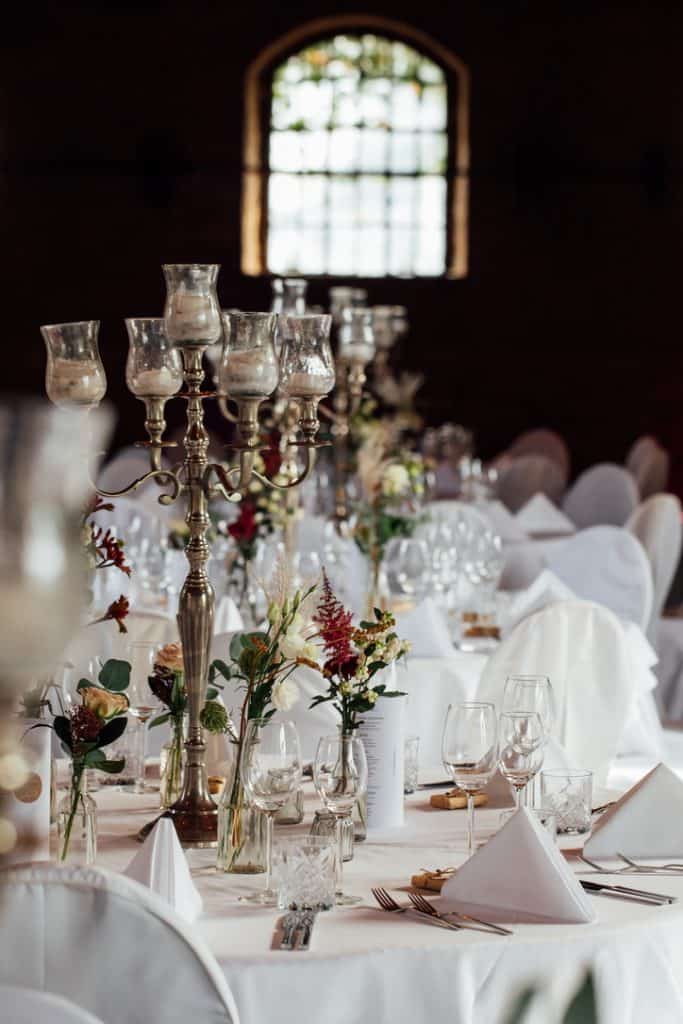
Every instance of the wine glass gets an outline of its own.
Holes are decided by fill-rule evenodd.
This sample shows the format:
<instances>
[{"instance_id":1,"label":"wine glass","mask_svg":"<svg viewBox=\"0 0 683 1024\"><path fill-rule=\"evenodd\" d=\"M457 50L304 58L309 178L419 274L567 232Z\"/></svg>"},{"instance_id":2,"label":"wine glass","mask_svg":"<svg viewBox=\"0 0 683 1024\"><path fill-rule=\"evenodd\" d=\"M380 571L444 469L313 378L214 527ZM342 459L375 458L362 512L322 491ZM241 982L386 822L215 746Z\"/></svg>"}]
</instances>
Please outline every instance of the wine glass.
<instances>
[{"instance_id":1,"label":"wine glass","mask_svg":"<svg viewBox=\"0 0 683 1024\"><path fill-rule=\"evenodd\" d=\"M418 602L428 589L430 574L430 556L426 542L418 538L394 538L387 546L384 562L391 590Z\"/></svg>"},{"instance_id":2,"label":"wine glass","mask_svg":"<svg viewBox=\"0 0 683 1024\"><path fill-rule=\"evenodd\" d=\"M495 772L497 761L497 723L495 706L491 703L466 702L449 706L445 720L442 745L442 758L444 766L457 786L465 792L467 797L468 839L467 844L468 856L472 855L474 848L474 795L485 787Z\"/></svg>"},{"instance_id":3,"label":"wine glass","mask_svg":"<svg viewBox=\"0 0 683 1024\"><path fill-rule=\"evenodd\" d=\"M298 732L293 722L253 719L248 722L240 763L240 770L246 794L250 802L265 813L267 825L266 840L266 883L265 890L240 898L244 901L257 903L263 906L277 906L277 893L271 886L272 846L273 818L278 811L288 803L300 785L302 777L302 763Z\"/></svg>"},{"instance_id":4,"label":"wine glass","mask_svg":"<svg viewBox=\"0 0 683 1024\"><path fill-rule=\"evenodd\" d=\"M540 748L541 756L539 771L543 761L543 751L552 731L555 715L554 696L549 676L529 674L531 675L511 675L506 680L503 697L502 711L516 711L537 712L541 718L544 734L544 742Z\"/></svg>"},{"instance_id":5,"label":"wine glass","mask_svg":"<svg viewBox=\"0 0 683 1024\"><path fill-rule=\"evenodd\" d=\"M159 710L159 704L150 687L148 681L153 671L158 645L150 642L137 641L129 643L128 656L131 667L130 681L127 693L129 701L128 715L136 721L135 737L134 772L133 793L141 793L145 791L145 776L147 733L147 723L153 714Z\"/></svg>"},{"instance_id":6,"label":"wine glass","mask_svg":"<svg viewBox=\"0 0 683 1024\"><path fill-rule=\"evenodd\" d=\"M362 739L347 735L335 735L321 738L317 748L313 769L314 785L325 807L335 816L337 844L337 889L335 900L337 905L350 905L360 902L360 898L343 893L343 820L351 815L355 803L367 790L367 762Z\"/></svg>"},{"instance_id":7,"label":"wine glass","mask_svg":"<svg viewBox=\"0 0 683 1024\"><path fill-rule=\"evenodd\" d=\"M513 711L500 713L499 724L498 766L502 774L514 789L516 810L520 808L521 794L530 780L536 775L542 762L536 755L543 744L545 735L541 718L537 712L521 712Z\"/></svg>"}]
</instances>

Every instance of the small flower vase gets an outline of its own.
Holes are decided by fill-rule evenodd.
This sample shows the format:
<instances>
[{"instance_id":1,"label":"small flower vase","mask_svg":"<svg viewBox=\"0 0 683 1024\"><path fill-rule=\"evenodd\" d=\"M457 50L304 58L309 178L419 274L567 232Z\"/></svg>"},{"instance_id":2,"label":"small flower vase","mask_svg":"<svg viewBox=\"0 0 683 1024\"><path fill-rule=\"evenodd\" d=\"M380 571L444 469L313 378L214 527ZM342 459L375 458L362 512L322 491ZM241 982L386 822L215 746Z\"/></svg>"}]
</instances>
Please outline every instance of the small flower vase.
<instances>
[{"instance_id":1,"label":"small flower vase","mask_svg":"<svg viewBox=\"0 0 683 1024\"><path fill-rule=\"evenodd\" d=\"M186 716L172 721L172 729L171 738L160 750L160 805L162 809L166 809L173 805L179 797L182 789L184 774L185 746L185 726Z\"/></svg>"},{"instance_id":2,"label":"small flower vase","mask_svg":"<svg viewBox=\"0 0 683 1024\"><path fill-rule=\"evenodd\" d=\"M87 865L94 863L97 851L97 831L96 804L87 792L86 771L73 772L71 784L59 805L57 812L58 844L58 859L60 863Z\"/></svg>"},{"instance_id":3,"label":"small flower vase","mask_svg":"<svg viewBox=\"0 0 683 1024\"><path fill-rule=\"evenodd\" d=\"M266 869L266 817L259 809L249 805L239 771L241 744L232 744L232 761L218 807L218 832L217 869L228 873L249 874L263 873Z\"/></svg>"}]
</instances>

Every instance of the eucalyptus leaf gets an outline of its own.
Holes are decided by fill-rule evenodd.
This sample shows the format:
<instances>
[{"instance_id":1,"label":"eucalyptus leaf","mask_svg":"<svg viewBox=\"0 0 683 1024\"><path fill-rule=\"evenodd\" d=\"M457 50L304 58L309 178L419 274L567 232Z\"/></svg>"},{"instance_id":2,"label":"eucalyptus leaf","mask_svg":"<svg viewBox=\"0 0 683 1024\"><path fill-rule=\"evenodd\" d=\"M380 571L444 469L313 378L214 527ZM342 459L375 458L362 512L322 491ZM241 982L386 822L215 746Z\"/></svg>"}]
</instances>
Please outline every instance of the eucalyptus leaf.
<instances>
[{"instance_id":1,"label":"eucalyptus leaf","mask_svg":"<svg viewBox=\"0 0 683 1024\"><path fill-rule=\"evenodd\" d=\"M235 634L232 638L229 649L230 658L235 661L239 660L242 650L242 638L243 634ZM215 661L214 663L219 669L221 671L219 662Z\"/></svg>"},{"instance_id":2,"label":"eucalyptus leaf","mask_svg":"<svg viewBox=\"0 0 683 1024\"><path fill-rule=\"evenodd\" d=\"M106 761L106 756L102 750L98 748L96 748L86 753L83 759L84 763L89 767L97 768L102 762Z\"/></svg>"},{"instance_id":3,"label":"eucalyptus leaf","mask_svg":"<svg viewBox=\"0 0 683 1024\"><path fill-rule=\"evenodd\" d=\"M97 741L97 747L103 747L112 743L119 739L127 727L127 720L125 716L118 716L106 723L100 732Z\"/></svg>"},{"instance_id":4,"label":"eucalyptus leaf","mask_svg":"<svg viewBox=\"0 0 683 1024\"><path fill-rule=\"evenodd\" d=\"M105 772L109 774L116 774L121 772L125 765L125 759L121 759L117 760L106 760L101 763L99 763L95 766L97 770Z\"/></svg>"},{"instance_id":5,"label":"eucalyptus leaf","mask_svg":"<svg viewBox=\"0 0 683 1024\"><path fill-rule=\"evenodd\" d=\"M169 720L171 716L170 712L166 712L156 717L149 722L149 728L151 728L164 724Z\"/></svg>"},{"instance_id":6,"label":"eucalyptus leaf","mask_svg":"<svg viewBox=\"0 0 683 1024\"><path fill-rule=\"evenodd\" d=\"M56 734L64 746L68 749L69 753L72 753L71 733L69 720L63 716L56 716L53 721L53 727Z\"/></svg>"},{"instance_id":7,"label":"eucalyptus leaf","mask_svg":"<svg viewBox=\"0 0 683 1024\"><path fill-rule=\"evenodd\" d=\"M92 687L99 688L96 683L94 683L84 678L79 680L77 687L77 692L81 692L83 689Z\"/></svg>"},{"instance_id":8,"label":"eucalyptus leaf","mask_svg":"<svg viewBox=\"0 0 683 1024\"><path fill-rule=\"evenodd\" d=\"M126 661L114 659L110 659L102 666L97 680L107 689L114 692L119 692L124 690L129 686L131 669L131 665Z\"/></svg>"}]
</instances>

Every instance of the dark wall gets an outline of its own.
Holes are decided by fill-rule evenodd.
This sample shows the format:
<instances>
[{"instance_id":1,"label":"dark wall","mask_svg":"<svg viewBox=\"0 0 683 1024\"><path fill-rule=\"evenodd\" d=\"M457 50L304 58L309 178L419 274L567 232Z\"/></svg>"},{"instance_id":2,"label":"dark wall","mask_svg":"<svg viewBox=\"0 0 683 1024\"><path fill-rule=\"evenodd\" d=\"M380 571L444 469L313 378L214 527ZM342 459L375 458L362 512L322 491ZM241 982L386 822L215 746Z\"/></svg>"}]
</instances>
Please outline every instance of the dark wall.
<instances>
[{"instance_id":1,"label":"dark wall","mask_svg":"<svg viewBox=\"0 0 683 1024\"><path fill-rule=\"evenodd\" d=\"M405 5L375 1L368 11L406 19L444 42L469 65L472 78L471 270L466 281L372 282L373 302L406 302L414 325L405 361L427 374L422 400L430 420L458 419L476 427L483 455L492 454L524 427L545 424L559 428L570 441L577 467L605 458L620 460L635 435L651 430L683 460L679 340L682 215L683 5L580 3L486 3L479 0ZM353 4L239 2L141 3L24 5L11 31L5 30L0 57L0 223L3 236L3 345L26 390L40 392L45 359L38 324L98 317L111 394L121 411L119 442L141 436L142 406L126 394L123 379L126 345L123 316L158 314L163 303L162 261L221 262L220 293L224 306L263 307L270 301L268 280L242 278L239 268L239 221L243 71L262 46L307 18L357 9ZM312 285L312 301L325 301L326 284Z\"/></svg>"}]
</instances>

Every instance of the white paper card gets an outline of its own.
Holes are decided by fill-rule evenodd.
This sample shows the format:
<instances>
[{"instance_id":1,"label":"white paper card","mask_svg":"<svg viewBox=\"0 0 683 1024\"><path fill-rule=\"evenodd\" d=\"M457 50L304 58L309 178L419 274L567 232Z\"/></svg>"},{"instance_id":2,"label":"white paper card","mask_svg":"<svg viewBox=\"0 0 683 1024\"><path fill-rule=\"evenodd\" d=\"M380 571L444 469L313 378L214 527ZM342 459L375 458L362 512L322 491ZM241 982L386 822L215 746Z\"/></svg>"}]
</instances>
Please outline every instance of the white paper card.
<instances>
[{"instance_id":1,"label":"white paper card","mask_svg":"<svg viewBox=\"0 0 683 1024\"><path fill-rule=\"evenodd\" d=\"M371 712L364 713L356 734L363 741L368 765L367 810L367 825L368 831L394 828L404 826L404 736L405 698L381 698ZM381 674L381 681L386 683L388 689L396 689L395 665L390 670ZM374 678L376 682L380 682L380 674Z\"/></svg>"},{"instance_id":2,"label":"white paper card","mask_svg":"<svg viewBox=\"0 0 683 1024\"><path fill-rule=\"evenodd\" d=\"M683 782L668 767L660 763L624 795L598 819L583 850L590 859L612 858L621 853L634 858L672 858L683 859Z\"/></svg>"},{"instance_id":3,"label":"white paper card","mask_svg":"<svg viewBox=\"0 0 683 1024\"><path fill-rule=\"evenodd\" d=\"M498 832L459 869L443 887L439 910L450 910L503 922L582 923L594 920L595 914L586 895L547 831L525 807L512 816Z\"/></svg>"},{"instance_id":4,"label":"white paper card","mask_svg":"<svg viewBox=\"0 0 683 1024\"><path fill-rule=\"evenodd\" d=\"M160 818L143 845L125 870L125 875L146 886L162 898L181 916L192 923L202 911L202 899L192 880L187 859L178 839L175 826L170 818Z\"/></svg>"}]
</instances>

